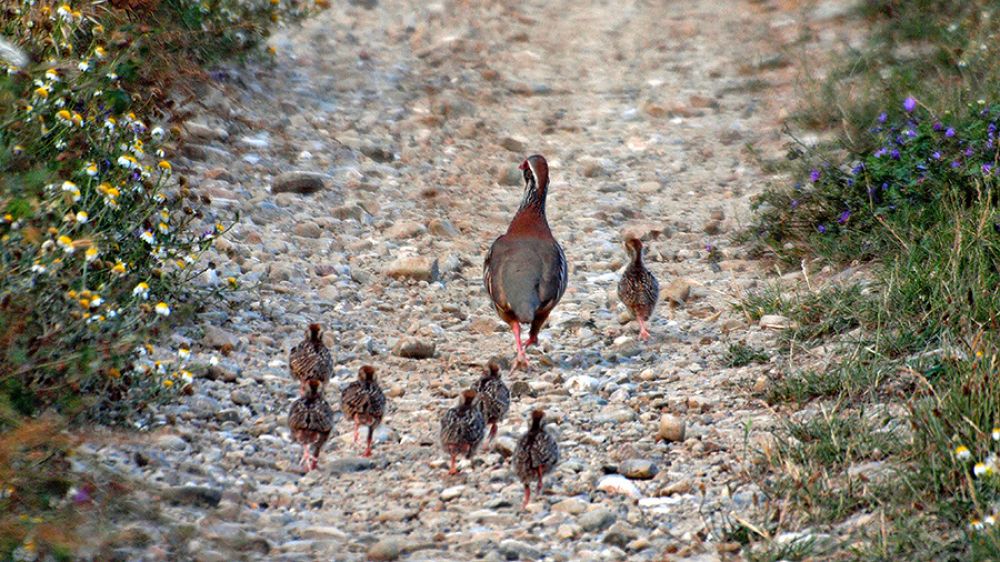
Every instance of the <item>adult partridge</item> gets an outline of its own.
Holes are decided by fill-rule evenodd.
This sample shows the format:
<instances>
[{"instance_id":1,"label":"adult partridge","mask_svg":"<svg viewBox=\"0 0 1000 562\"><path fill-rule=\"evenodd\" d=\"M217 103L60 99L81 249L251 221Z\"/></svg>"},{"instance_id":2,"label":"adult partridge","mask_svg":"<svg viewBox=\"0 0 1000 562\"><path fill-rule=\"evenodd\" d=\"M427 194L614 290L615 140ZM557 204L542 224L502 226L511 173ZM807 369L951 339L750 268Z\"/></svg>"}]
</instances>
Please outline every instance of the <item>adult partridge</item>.
<instances>
[{"instance_id":1,"label":"adult partridge","mask_svg":"<svg viewBox=\"0 0 1000 562\"><path fill-rule=\"evenodd\" d=\"M521 164L525 185L522 201L505 234L494 241L484 261L484 285L500 318L510 326L514 334L517 359L515 366L527 367L528 361L524 349L538 341L538 333L566 290L568 277L567 263L563 250L553 236L547 221L545 209L547 190L549 185L548 164L542 155L532 155ZM524 342L520 341L521 324L530 324L529 339Z\"/></svg>"}]
</instances>

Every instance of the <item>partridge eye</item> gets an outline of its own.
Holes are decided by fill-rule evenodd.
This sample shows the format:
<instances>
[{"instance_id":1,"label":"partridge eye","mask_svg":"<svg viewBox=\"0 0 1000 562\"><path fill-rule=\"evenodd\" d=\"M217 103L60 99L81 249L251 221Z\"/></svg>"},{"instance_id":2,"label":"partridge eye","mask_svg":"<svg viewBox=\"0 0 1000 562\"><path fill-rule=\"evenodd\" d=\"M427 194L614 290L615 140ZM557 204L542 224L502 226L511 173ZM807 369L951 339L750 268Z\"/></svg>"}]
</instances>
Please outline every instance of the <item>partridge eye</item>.
<instances>
[{"instance_id":1,"label":"partridge eye","mask_svg":"<svg viewBox=\"0 0 1000 562\"><path fill-rule=\"evenodd\" d=\"M532 179L532 174L530 170L531 169L525 169L523 172L523 176L526 181L528 181Z\"/></svg>"}]
</instances>

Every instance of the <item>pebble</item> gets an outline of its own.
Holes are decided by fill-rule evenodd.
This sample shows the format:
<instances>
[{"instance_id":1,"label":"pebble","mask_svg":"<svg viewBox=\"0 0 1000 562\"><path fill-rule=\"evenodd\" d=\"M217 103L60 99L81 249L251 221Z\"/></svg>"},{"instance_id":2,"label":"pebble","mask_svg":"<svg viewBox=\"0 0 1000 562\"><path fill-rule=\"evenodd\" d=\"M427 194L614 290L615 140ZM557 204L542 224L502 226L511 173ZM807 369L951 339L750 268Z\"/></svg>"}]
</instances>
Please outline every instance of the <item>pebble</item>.
<instances>
[{"instance_id":1,"label":"pebble","mask_svg":"<svg viewBox=\"0 0 1000 562\"><path fill-rule=\"evenodd\" d=\"M606 475L600 479L597 485L597 489L612 494L617 494L624 495L630 498L637 499L642 497L642 493L636 485L626 478L620 475Z\"/></svg>"},{"instance_id":2,"label":"pebble","mask_svg":"<svg viewBox=\"0 0 1000 562\"><path fill-rule=\"evenodd\" d=\"M759 326L764 329L784 330L793 327L794 323L787 317L780 315L775 315L771 314L762 316L759 321Z\"/></svg>"},{"instance_id":3,"label":"pebble","mask_svg":"<svg viewBox=\"0 0 1000 562\"><path fill-rule=\"evenodd\" d=\"M628 459L620 464L618 468L619 473L630 479L645 480L652 479L659 471L658 467L652 461L644 459Z\"/></svg>"},{"instance_id":4,"label":"pebble","mask_svg":"<svg viewBox=\"0 0 1000 562\"><path fill-rule=\"evenodd\" d=\"M610 510L605 508L599 508L580 515L577 519L577 523L583 531L590 532L598 532L603 530L610 526L617 520L617 516Z\"/></svg>"},{"instance_id":5,"label":"pebble","mask_svg":"<svg viewBox=\"0 0 1000 562\"><path fill-rule=\"evenodd\" d=\"M685 437L686 429L684 420L671 414L661 414L657 435L657 440L663 440L669 442L679 442L683 441Z\"/></svg>"},{"instance_id":6,"label":"pebble","mask_svg":"<svg viewBox=\"0 0 1000 562\"><path fill-rule=\"evenodd\" d=\"M202 340L202 344L208 347L216 349L224 349L222 348L234 349L238 348L240 343L238 336L229 331L211 324L205 324L203 327L204 334Z\"/></svg>"},{"instance_id":7,"label":"pebble","mask_svg":"<svg viewBox=\"0 0 1000 562\"><path fill-rule=\"evenodd\" d=\"M402 257L398 258L392 262L385 268L384 273L390 277L401 279L410 279L418 281L422 281L433 282L438 280L440 276L439 267L437 258L422 257Z\"/></svg>"},{"instance_id":8,"label":"pebble","mask_svg":"<svg viewBox=\"0 0 1000 562\"><path fill-rule=\"evenodd\" d=\"M327 183L331 178L323 174L313 172L301 171L284 172L273 179L271 192L276 194L281 193L288 193L309 194L317 192L325 188Z\"/></svg>"},{"instance_id":9,"label":"pebble","mask_svg":"<svg viewBox=\"0 0 1000 562\"><path fill-rule=\"evenodd\" d=\"M407 543L405 538L398 537L388 537L380 540L370 547L367 552L368 560L380 562L393 561L398 559Z\"/></svg>"},{"instance_id":10,"label":"pebble","mask_svg":"<svg viewBox=\"0 0 1000 562\"><path fill-rule=\"evenodd\" d=\"M499 547L499 552L508 560L535 560L540 558L544 555L540 550L521 541L511 539L507 539L500 542Z\"/></svg>"},{"instance_id":11,"label":"pebble","mask_svg":"<svg viewBox=\"0 0 1000 562\"><path fill-rule=\"evenodd\" d=\"M685 280L681 279L674 279L669 284L662 288L660 294L661 300L669 302L678 305L682 305L689 299L691 288L691 284Z\"/></svg>"},{"instance_id":12,"label":"pebble","mask_svg":"<svg viewBox=\"0 0 1000 562\"><path fill-rule=\"evenodd\" d=\"M441 492L440 496L441 500L446 502L457 498L461 497L467 486L461 485L457 485L445 489Z\"/></svg>"},{"instance_id":13,"label":"pebble","mask_svg":"<svg viewBox=\"0 0 1000 562\"><path fill-rule=\"evenodd\" d=\"M393 355L404 358L411 359L427 359L433 357L435 353L436 346L435 342L409 338L406 338L399 341L394 347L392 351Z\"/></svg>"}]
</instances>

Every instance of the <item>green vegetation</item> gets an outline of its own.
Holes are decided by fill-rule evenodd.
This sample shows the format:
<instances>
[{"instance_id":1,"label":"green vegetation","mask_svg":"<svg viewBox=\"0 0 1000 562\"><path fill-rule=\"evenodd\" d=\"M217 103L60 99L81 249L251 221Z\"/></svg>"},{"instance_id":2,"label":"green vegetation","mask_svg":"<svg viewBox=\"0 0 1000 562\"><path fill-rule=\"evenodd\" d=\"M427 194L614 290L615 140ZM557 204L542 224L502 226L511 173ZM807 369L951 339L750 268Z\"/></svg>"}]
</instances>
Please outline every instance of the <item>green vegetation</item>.
<instances>
[{"instance_id":1,"label":"green vegetation","mask_svg":"<svg viewBox=\"0 0 1000 562\"><path fill-rule=\"evenodd\" d=\"M787 372L767 393L772 403L807 406L815 415L790 421L767 461L776 476L760 480L781 516L765 525L771 532L815 524L835 528L851 537L832 549L865 559L997 559L1000 555L1000 532L995 522L1000 503L1000 405L998 313L1000 305L1000 215L997 203L1000 108L1000 71L993 32L1000 2L880 2L867 2L862 14L874 21L873 39L867 49L853 54L823 88L799 114L801 124L840 127L840 140L832 145L797 148L791 155L797 183L768 190L757 202L757 221L750 234L764 250L780 259L870 264L871 282L862 289L834 287L789 296L774 288L750 296L739 306L747 315L782 314L795 323L785 334L783 351L824 345L831 364ZM858 468L870 466L876 477Z\"/></svg>"},{"instance_id":2,"label":"green vegetation","mask_svg":"<svg viewBox=\"0 0 1000 562\"><path fill-rule=\"evenodd\" d=\"M33 418L43 410L82 420L119 421L142 414L145 405L171 396L191 381L189 349L157 351L152 344L164 342L175 324L239 284L235 278L214 286L196 281L206 268L199 257L235 218L219 215L175 173L168 156L178 134L175 123L165 122L171 104L166 93L177 81L208 78L203 65L251 51L275 23L304 15L304 6L296 0L119 0L77 4L24 0L5 3L0 13L0 402L0 559L70 559L78 540L79 509L105 508L116 490L68 469L74 443L63 416L47 415L44 422Z\"/></svg>"}]
</instances>

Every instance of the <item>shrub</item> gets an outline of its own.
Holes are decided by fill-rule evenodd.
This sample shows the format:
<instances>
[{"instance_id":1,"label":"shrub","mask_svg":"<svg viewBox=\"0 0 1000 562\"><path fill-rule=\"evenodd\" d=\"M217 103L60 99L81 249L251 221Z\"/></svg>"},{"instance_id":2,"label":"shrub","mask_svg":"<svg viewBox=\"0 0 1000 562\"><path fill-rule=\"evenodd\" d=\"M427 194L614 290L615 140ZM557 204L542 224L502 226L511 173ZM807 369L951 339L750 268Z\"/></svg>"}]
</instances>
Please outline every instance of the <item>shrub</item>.
<instances>
[{"instance_id":1,"label":"shrub","mask_svg":"<svg viewBox=\"0 0 1000 562\"><path fill-rule=\"evenodd\" d=\"M189 62L207 63L256 45L273 21L303 13L298 3L176 0L118 1L75 8L67 4L27 1L5 6L0 31L29 56L22 57L10 48L0 85L0 380L0 386L23 414L53 403L63 410L112 420L191 381L184 365L190 351L177 349L177 361L151 361L152 343L168 332L174 323L236 285L236 279L214 285L195 282L209 266L201 264L200 255L228 228L226 219L211 211L208 199L197 196L174 172L165 150L172 133L158 119L170 79L182 68L187 75L199 72Z\"/></svg>"}]
</instances>

